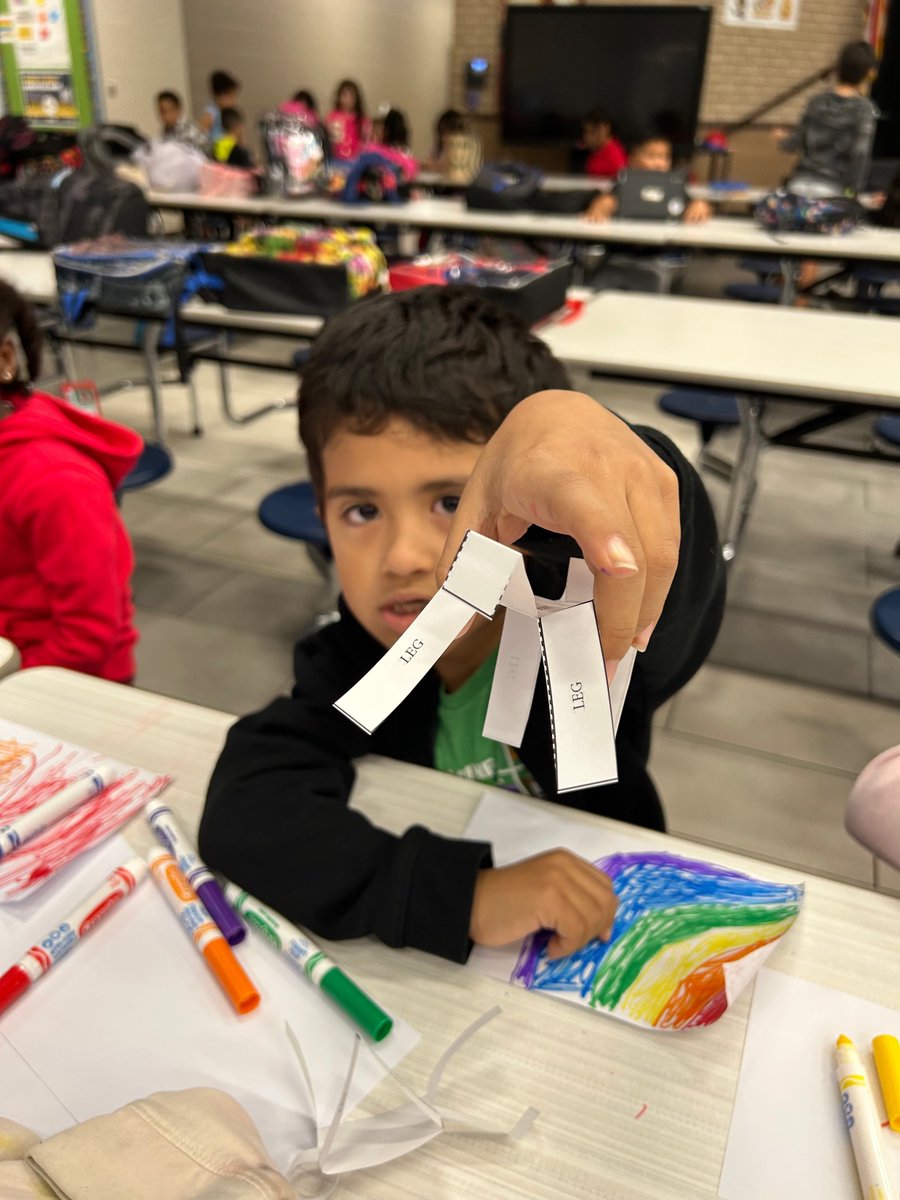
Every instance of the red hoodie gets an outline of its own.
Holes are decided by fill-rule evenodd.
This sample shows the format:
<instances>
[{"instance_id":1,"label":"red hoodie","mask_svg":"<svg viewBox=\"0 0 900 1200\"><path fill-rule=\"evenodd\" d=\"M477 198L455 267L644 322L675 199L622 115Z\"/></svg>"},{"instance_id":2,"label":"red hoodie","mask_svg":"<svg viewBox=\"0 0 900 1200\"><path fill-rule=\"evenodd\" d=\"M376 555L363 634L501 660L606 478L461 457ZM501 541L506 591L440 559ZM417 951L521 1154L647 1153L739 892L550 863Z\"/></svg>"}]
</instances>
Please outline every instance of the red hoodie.
<instances>
[{"instance_id":1,"label":"red hoodie","mask_svg":"<svg viewBox=\"0 0 900 1200\"><path fill-rule=\"evenodd\" d=\"M136 639L129 582L133 567L133 549L115 503L114 490L141 455L142 441L137 433L42 393L11 396L14 411L0 420L0 633L18 646L24 667L55 665L117 681L130 681L135 671L133 649Z\"/></svg>"}]
</instances>

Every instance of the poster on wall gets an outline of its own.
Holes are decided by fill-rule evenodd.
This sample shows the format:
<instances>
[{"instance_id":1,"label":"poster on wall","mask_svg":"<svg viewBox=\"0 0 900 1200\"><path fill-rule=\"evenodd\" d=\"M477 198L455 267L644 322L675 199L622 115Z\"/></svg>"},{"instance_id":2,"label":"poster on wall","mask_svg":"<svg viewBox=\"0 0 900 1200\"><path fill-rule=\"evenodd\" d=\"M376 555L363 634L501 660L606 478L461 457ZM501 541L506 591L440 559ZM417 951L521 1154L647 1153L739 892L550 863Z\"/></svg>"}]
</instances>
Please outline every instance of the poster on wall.
<instances>
[{"instance_id":1,"label":"poster on wall","mask_svg":"<svg viewBox=\"0 0 900 1200\"><path fill-rule=\"evenodd\" d=\"M728 25L734 25L781 30L792 30L797 28L799 18L800 0L725 0L723 11L723 22Z\"/></svg>"},{"instance_id":2,"label":"poster on wall","mask_svg":"<svg viewBox=\"0 0 900 1200\"><path fill-rule=\"evenodd\" d=\"M10 110L22 114L38 128L71 129L90 123L93 118L86 64L81 16L78 0L0 0L0 52Z\"/></svg>"}]
</instances>

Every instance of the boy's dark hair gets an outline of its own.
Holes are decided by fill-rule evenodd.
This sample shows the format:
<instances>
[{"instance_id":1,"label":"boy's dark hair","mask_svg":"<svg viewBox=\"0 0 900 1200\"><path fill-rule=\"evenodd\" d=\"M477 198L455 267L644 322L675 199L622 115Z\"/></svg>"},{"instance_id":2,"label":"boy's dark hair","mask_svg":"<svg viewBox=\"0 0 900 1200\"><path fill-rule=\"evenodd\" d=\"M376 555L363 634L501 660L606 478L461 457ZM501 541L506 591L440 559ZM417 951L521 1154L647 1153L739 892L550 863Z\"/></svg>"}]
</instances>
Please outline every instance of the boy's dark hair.
<instances>
[{"instance_id":1,"label":"boy's dark hair","mask_svg":"<svg viewBox=\"0 0 900 1200\"><path fill-rule=\"evenodd\" d=\"M320 496L323 490L322 450L338 429L372 436L394 416L439 439L485 443L518 401L539 390L571 388L566 369L518 316L485 300L475 287L433 286L361 300L327 322L305 365L299 396L299 426L313 484Z\"/></svg>"},{"instance_id":2,"label":"boy's dark hair","mask_svg":"<svg viewBox=\"0 0 900 1200\"><path fill-rule=\"evenodd\" d=\"M338 108L340 93L346 88L353 90L355 97L354 112L361 123L365 118L365 106L361 90L358 84L352 79L344 79L338 85L335 92L335 98L334 107Z\"/></svg>"},{"instance_id":3,"label":"boy's dark hair","mask_svg":"<svg viewBox=\"0 0 900 1200\"><path fill-rule=\"evenodd\" d=\"M157 105L165 101L170 102L180 109L183 109L183 103L181 98L178 93L173 90L166 89L159 92L156 97L156 101Z\"/></svg>"},{"instance_id":4,"label":"boy's dark hair","mask_svg":"<svg viewBox=\"0 0 900 1200\"><path fill-rule=\"evenodd\" d=\"M292 100L296 103L302 104L312 112L317 114L318 110L317 102L313 94L309 91L305 89L301 89L294 93Z\"/></svg>"},{"instance_id":5,"label":"boy's dark hair","mask_svg":"<svg viewBox=\"0 0 900 1200\"><path fill-rule=\"evenodd\" d=\"M408 147L410 140L408 126L404 114L399 110L392 108L386 114L383 122L382 143L389 147Z\"/></svg>"},{"instance_id":6,"label":"boy's dark hair","mask_svg":"<svg viewBox=\"0 0 900 1200\"><path fill-rule=\"evenodd\" d=\"M870 72L876 67L878 59L873 48L867 41L856 41L845 45L842 49L837 64L837 73L839 83L850 86L857 86L865 81Z\"/></svg>"},{"instance_id":7,"label":"boy's dark hair","mask_svg":"<svg viewBox=\"0 0 900 1200\"><path fill-rule=\"evenodd\" d=\"M612 129L613 124L612 119L609 113L606 109L599 107L595 107L588 111L584 116L581 123L586 127L593 128L600 126L606 126Z\"/></svg>"},{"instance_id":8,"label":"boy's dark hair","mask_svg":"<svg viewBox=\"0 0 900 1200\"><path fill-rule=\"evenodd\" d=\"M235 91L240 88L240 84L238 80L228 72L223 70L214 70L209 77L209 86L211 93L215 98Z\"/></svg>"},{"instance_id":9,"label":"boy's dark hair","mask_svg":"<svg viewBox=\"0 0 900 1200\"><path fill-rule=\"evenodd\" d=\"M466 122L464 116L458 110L450 109L440 114L435 127L438 140L450 134L460 134L466 132Z\"/></svg>"},{"instance_id":10,"label":"boy's dark hair","mask_svg":"<svg viewBox=\"0 0 900 1200\"><path fill-rule=\"evenodd\" d=\"M0 279L0 341L15 331L18 337L26 362L30 381L35 381L40 374L41 362L42 332L37 322L34 307L11 285ZM21 381L16 379L13 386L21 386Z\"/></svg>"},{"instance_id":11,"label":"boy's dark hair","mask_svg":"<svg viewBox=\"0 0 900 1200\"><path fill-rule=\"evenodd\" d=\"M649 129L640 131L628 142L628 154L633 154L648 143L657 142L663 142L672 147L672 141L670 137L657 129Z\"/></svg>"},{"instance_id":12,"label":"boy's dark hair","mask_svg":"<svg viewBox=\"0 0 900 1200\"><path fill-rule=\"evenodd\" d=\"M225 107L221 113L221 120L223 129L226 134L233 133L238 127L244 123L244 117L242 111L235 107Z\"/></svg>"}]
</instances>

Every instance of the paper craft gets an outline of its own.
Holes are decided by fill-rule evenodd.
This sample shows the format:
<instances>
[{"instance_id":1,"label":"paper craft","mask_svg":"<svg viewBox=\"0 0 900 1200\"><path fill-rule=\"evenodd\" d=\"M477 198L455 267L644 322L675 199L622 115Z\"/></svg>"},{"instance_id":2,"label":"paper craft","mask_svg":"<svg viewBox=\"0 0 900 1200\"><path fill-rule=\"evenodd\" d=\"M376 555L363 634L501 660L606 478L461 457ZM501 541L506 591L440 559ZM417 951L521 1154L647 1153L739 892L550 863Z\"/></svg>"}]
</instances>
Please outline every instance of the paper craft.
<instances>
[{"instance_id":1,"label":"paper craft","mask_svg":"<svg viewBox=\"0 0 900 1200\"><path fill-rule=\"evenodd\" d=\"M105 1113L152 1092L198 1086L217 1087L234 1097L252 1117L275 1164L284 1172L300 1148L315 1146L318 1127L331 1123L342 1091L355 1035L354 1027L333 1004L258 939L248 939L235 950L263 996L259 1009L238 1019L173 916L158 889L146 882L115 912L93 930L91 936L0 1018L0 1062L13 1052L26 1068L21 1085L0 1094L0 1112L46 1137L72 1122ZM41 891L19 905L0 908L0 963L8 965L131 852L118 835L85 854ZM418 1034L394 1014L394 1029L378 1047L382 1063L393 1068L417 1042ZM354 1107L384 1076L385 1067L368 1056L361 1060L348 1094L346 1109ZM288 1020L302 1045L317 1102L314 1109L285 1032Z\"/></svg>"},{"instance_id":2,"label":"paper craft","mask_svg":"<svg viewBox=\"0 0 900 1200\"><path fill-rule=\"evenodd\" d=\"M633 667L635 651L630 649L619 665L611 694L592 600L593 575L582 559L571 559L565 591L559 600L549 600L533 595L521 553L470 530L466 535L445 582L400 639L367 674L335 703L335 707L368 733L373 732L425 676L476 613L491 620L499 604L507 609L483 734L514 748L521 745L531 706L536 678L542 662L548 693L558 789L560 793L616 782L615 734Z\"/></svg>"},{"instance_id":3,"label":"paper craft","mask_svg":"<svg viewBox=\"0 0 900 1200\"><path fill-rule=\"evenodd\" d=\"M0 719L0 825L48 800L72 779L102 761L111 761L120 777L95 798L84 803L0 861L0 902L21 901L77 856L112 833L171 782L171 777L133 768L86 749L55 739L35 730Z\"/></svg>"},{"instance_id":4,"label":"paper craft","mask_svg":"<svg viewBox=\"0 0 900 1200\"><path fill-rule=\"evenodd\" d=\"M900 1036L900 1012L868 1000L765 968L755 981L736 1094L718 1195L724 1200L794 1200L799 1196L827 1200L844 1200L861 1194L835 1076L835 1039L842 1032L852 1039L861 1053L881 1120L883 1116L876 1072L871 1053L871 1038L885 1033ZM900 1136L886 1128L880 1131L887 1164L896 1185L900 1180Z\"/></svg>"},{"instance_id":5,"label":"paper craft","mask_svg":"<svg viewBox=\"0 0 900 1200\"><path fill-rule=\"evenodd\" d=\"M495 863L500 866L560 845L588 859L609 875L620 903L609 942L592 941L575 954L552 962L545 955L550 933L533 934L520 945L494 950L476 947L469 961L493 976L581 1004L644 1027L673 1030L711 1024L724 1014L797 918L803 897L803 886L768 883L715 864L645 849L636 830L634 837L592 828L562 816L554 816L501 793L485 792L466 830L466 837L493 842Z\"/></svg>"}]
</instances>

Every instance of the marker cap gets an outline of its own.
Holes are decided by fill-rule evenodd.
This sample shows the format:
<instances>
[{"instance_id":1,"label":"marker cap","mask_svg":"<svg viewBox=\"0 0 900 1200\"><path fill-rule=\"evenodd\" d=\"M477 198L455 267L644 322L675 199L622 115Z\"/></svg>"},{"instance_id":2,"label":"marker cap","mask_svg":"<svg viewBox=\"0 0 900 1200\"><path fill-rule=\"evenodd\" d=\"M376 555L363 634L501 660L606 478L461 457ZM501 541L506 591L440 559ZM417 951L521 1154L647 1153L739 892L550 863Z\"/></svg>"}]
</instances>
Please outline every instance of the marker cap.
<instances>
[{"instance_id":1,"label":"marker cap","mask_svg":"<svg viewBox=\"0 0 900 1200\"><path fill-rule=\"evenodd\" d=\"M218 883L211 879L199 885L197 892L210 915L230 945L238 945L246 936L246 929L239 916L227 901Z\"/></svg>"},{"instance_id":2,"label":"marker cap","mask_svg":"<svg viewBox=\"0 0 900 1200\"><path fill-rule=\"evenodd\" d=\"M393 1019L373 1001L338 968L334 967L322 977L319 985L376 1043L385 1038L393 1026Z\"/></svg>"},{"instance_id":3,"label":"marker cap","mask_svg":"<svg viewBox=\"0 0 900 1200\"><path fill-rule=\"evenodd\" d=\"M0 1013L10 1006L14 1001L28 989L31 981L29 976L19 965L14 965L0 977Z\"/></svg>"},{"instance_id":4,"label":"marker cap","mask_svg":"<svg viewBox=\"0 0 900 1200\"><path fill-rule=\"evenodd\" d=\"M887 1117L892 1130L900 1133L900 1043L896 1037L889 1035L880 1035L873 1039L872 1047Z\"/></svg>"},{"instance_id":5,"label":"marker cap","mask_svg":"<svg viewBox=\"0 0 900 1200\"><path fill-rule=\"evenodd\" d=\"M241 1015L247 1014L257 1007L260 1001L260 995L254 984L247 975L224 939L217 938L203 948L203 955L235 1009Z\"/></svg>"}]
</instances>

